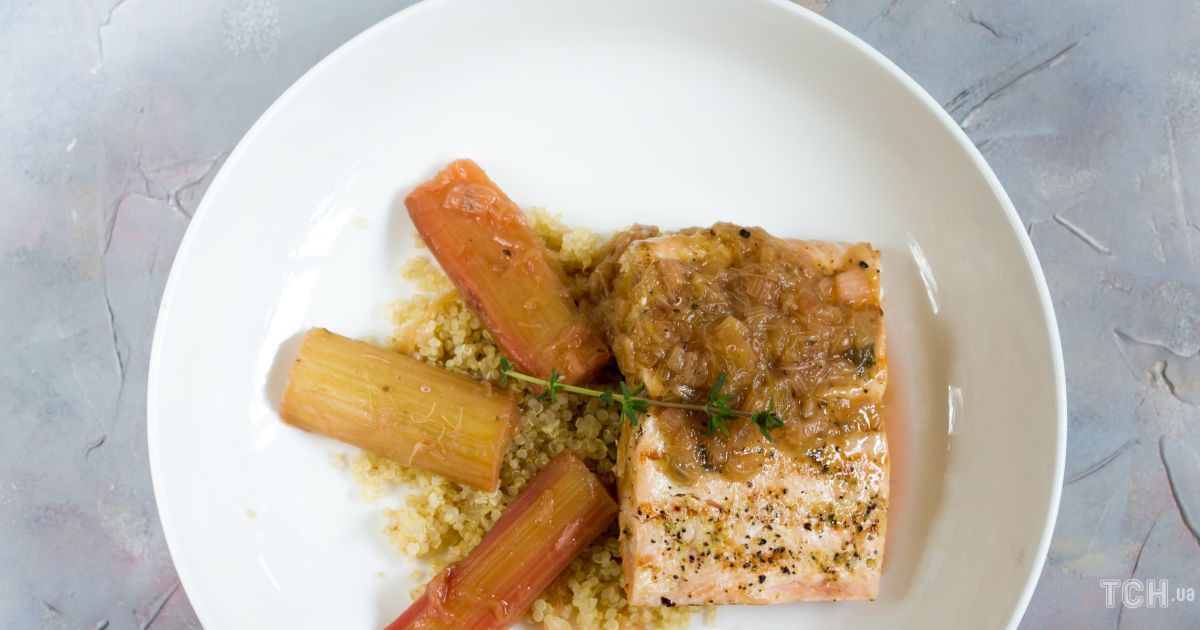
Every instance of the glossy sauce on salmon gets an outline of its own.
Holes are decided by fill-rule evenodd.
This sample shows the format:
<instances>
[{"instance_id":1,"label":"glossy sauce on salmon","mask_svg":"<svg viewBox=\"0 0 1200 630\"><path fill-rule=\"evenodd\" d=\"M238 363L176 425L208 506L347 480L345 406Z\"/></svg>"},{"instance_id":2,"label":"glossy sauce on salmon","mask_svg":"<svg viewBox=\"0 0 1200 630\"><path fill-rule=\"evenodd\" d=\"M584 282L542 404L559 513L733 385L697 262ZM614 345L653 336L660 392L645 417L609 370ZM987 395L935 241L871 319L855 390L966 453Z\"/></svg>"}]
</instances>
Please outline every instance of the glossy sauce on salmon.
<instances>
[{"instance_id":1,"label":"glossy sauce on salmon","mask_svg":"<svg viewBox=\"0 0 1200 630\"><path fill-rule=\"evenodd\" d=\"M624 428L618 458L623 558L627 593L632 605L766 603L821 599L874 599L878 589L888 500L888 451L880 414L887 373L879 284L879 253L866 244L849 245L775 238L760 229L724 224L666 234L639 226L615 238L591 281L588 309L608 339L623 374L632 385L645 385L649 397L703 405L720 373L737 410L760 411L772 404L786 424L766 440L749 420L730 421L728 434L709 431L703 414L652 408L639 424Z\"/></svg>"}]
</instances>

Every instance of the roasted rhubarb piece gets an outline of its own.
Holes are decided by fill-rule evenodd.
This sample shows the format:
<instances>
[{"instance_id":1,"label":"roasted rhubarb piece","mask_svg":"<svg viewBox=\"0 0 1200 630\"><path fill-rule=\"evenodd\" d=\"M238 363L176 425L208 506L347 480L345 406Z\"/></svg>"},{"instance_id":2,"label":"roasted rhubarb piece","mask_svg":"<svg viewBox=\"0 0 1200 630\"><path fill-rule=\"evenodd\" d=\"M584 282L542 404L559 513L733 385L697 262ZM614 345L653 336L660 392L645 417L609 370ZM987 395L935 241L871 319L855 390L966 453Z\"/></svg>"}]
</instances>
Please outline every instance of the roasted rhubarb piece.
<instances>
[{"instance_id":1,"label":"roasted rhubarb piece","mask_svg":"<svg viewBox=\"0 0 1200 630\"><path fill-rule=\"evenodd\" d=\"M492 492L498 487L500 466L520 418L515 395L510 391L440 369L396 352L316 328L308 331L293 365L281 405L281 417L292 425L351 444L415 468L433 472L465 485Z\"/></svg>"},{"instance_id":2,"label":"roasted rhubarb piece","mask_svg":"<svg viewBox=\"0 0 1200 630\"><path fill-rule=\"evenodd\" d=\"M406 205L418 232L468 305L476 312L502 351L524 372L547 379L554 368L560 371L566 383L583 382L611 358L607 347L582 316L568 292L566 277L559 262L530 229L520 208L499 189L473 161L461 160L452 163L432 179L416 188L406 199Z\"/></svg>"},{"instance_id":3,"label":"roasted rhubarb piece","mask_svg":"<svg viewBox=\"0 0 1200 630\"><path fill-rule=\"evenodd\" d=\"M601 482L573 451L565 450L548 463L507 508L480 543L466 558L443 571L428 584L425 591L387 630L422 629L470 630L507 628L516 623L527 609L580 552L609 527L617 513L617 506Z\"/></svg>"}]
</instances>

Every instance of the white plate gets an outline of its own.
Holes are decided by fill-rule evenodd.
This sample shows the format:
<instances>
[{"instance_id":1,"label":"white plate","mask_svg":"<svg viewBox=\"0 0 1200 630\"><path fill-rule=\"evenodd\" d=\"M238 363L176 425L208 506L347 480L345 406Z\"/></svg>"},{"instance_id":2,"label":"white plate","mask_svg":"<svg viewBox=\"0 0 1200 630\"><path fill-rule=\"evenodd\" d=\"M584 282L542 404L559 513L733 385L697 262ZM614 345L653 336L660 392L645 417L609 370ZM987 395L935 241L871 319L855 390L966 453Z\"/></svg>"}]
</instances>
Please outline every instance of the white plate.
<instances>
[{"instance_id":1,"label":"white plate","mask_svg":"<svg viewBox=\"0 0 1200 630\"><path fill-rule=\"evenodd\" d=\"M272 106L234 151L205 197L180 248L160 309L150 370L148 413L151 465L162 522L182 583L206 628L378 628L407 607L410 564L391 550L381 533L380 505L360 503L346 471L331 467L329 453L351 449L282 425L274 408L284 374L275 360L307 326L321 325L352 336L386 335L385 303L410 291L394 272L413 251L401 196L453 157L472 156L522 205L545 205L570 222L610 230L637 221L677 227L729 219L795 237L872 241L882 250L893 399L888 418L894 451L893 503L881 595L875 603L823 603L720 610L722 627L1003 627L1019 620L1043 563L1057 507L1065 446L1065 399L1059 340L1043 277L1009 200L975 149L938 105L889 61L837 27L782 0L508 0L435 0L404 11L370 29L321 62Z\"/></svg>"}]
</instances>

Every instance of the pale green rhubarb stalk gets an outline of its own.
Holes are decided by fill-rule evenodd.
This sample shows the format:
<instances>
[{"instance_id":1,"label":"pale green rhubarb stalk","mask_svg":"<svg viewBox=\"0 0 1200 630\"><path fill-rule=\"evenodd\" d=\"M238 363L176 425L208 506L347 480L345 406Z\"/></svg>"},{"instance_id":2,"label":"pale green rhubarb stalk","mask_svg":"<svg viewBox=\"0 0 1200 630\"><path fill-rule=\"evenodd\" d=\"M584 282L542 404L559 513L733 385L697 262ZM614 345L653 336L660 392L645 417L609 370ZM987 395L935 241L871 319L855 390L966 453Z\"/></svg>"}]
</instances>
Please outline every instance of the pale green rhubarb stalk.
<instances>
[{"instance_id":1,"label":"pale green rhubarb stalk","mask_svg":"<svg viewBox=\"0 0 1200 630\"><path fill-rule=\"evenodd\" d=\"M408 466L436 473L468 486L491 492L498 487L500 466L521 419L515 392L447 371L401 354L316 328L305 334L298 357L293 364L281 406L282 419L294 426L330 437L389 458Z\"/></svg>"},{"instance_id":2,"label":"pale green rhubarb stalk","mask_svg":"<svg viewBox=\"0 0 1200 630\"><path fill-rule=\"evenodd\" d=\"M530 606L581 551L610 526L619 508L599 479L572 450L564 450L543 468L508 507L479 544L464 559L441 572L427 585L423 594L385 630L486 630L507 628L518 622Z\"/></svg>"}]
</instances>

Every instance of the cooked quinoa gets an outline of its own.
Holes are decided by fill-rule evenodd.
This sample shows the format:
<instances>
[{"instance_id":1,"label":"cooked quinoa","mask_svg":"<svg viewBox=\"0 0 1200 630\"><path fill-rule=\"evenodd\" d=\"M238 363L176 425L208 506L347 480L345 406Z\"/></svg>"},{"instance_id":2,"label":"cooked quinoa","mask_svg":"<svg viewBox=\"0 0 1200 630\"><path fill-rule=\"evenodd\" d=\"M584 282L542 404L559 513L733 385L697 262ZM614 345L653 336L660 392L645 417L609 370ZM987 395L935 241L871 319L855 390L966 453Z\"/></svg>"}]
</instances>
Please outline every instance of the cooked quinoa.
<instances>
[{"instance_id":1,"label":"cooked quinoa","mask_svg":"<svg viewBox=\"0 0 1200 630\"><path fill-rule=\"evenodd\" d=\"M408 490L400 506L383 510L388 525L383 531L401 554L425 560L425 567L411 577L420 583L473 550L512 499L551 458L565 448L575 449L606 482L612 481L621 419L610 406L594 398L560 396L557 401L535 400L528 386L513 384L521 394L522 424L501 468L499 491L491 493L467 488L430 473L413 469L364 451L352 461L352 473L366 498L376 499L394 490ZM456 372L497 382L500 353L477 317L468 310L451 284L430 259L421 255L407 261L400 272L417 286L419 295L394 303L391 316L396 329L388 342L397 350ZM574 560L560 578L532 605L526 620L543 628L666 628L686 626L696 608L628 607L624 594L619 542L615 525ZM584 290L588 273L598 258L602 241L588 229L570 228L544 210L534 209L529 217L531 227L561 262L571 281L570 290L577 299ZM705 609L705 619L711 622L716 608ZM412 589L414 599L424 588L423 584Z\"/></svg>"}]
</instances>

